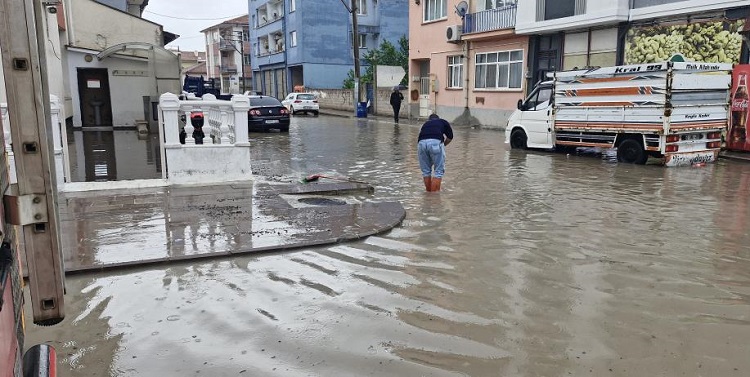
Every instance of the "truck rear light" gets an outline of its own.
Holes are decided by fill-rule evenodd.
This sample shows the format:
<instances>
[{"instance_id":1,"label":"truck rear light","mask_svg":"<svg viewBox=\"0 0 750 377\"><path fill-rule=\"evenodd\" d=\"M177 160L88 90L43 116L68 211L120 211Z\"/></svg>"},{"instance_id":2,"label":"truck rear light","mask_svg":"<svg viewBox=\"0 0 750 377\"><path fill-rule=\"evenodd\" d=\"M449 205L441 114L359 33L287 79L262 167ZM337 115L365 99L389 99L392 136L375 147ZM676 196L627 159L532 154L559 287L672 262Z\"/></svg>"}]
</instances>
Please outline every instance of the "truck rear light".
<instances>
[{"instance_id":1,"label":"truck rear light","mask_svg":"<svg viewBox=\"0 0 750 377\"><path fill-rule=\"evenodd\" d=\"M721 142L717 141L713 142L710 142L706 144L707 148L712 149L716 149L721 147Z\"/></svg>"},{"instance_id":2,"label":"truck rear light","mask_svg":"<svg viewBox=\"0 0 750 377\"><path fill-rule=\"evenodd\" d=\"M666 152L677 152L679 149L679 145L673 144L671 145L667 145L665 149Z\"/></svg>"},{"instance_id":3,"label":"truck rear light","mask_svg":"<svg viewBox=\"0 0 750 377\"><path fill-rule=\"evenodd\" d=\"M721 133L719 132L712 132L707 134L707 139L720 139L721 137Z\"/></svg>"},{"instance_id":4,"label":"truck rear light","mask_svg":"<svg viewBox=\"0 0 750 377\"><path fill-rule=\"evenodd\" d=\"M667 135L666 138L666 142L668 143L672 143L677 142L680 140L680 136L678 135Z\"/></svg>"}]
</instances>

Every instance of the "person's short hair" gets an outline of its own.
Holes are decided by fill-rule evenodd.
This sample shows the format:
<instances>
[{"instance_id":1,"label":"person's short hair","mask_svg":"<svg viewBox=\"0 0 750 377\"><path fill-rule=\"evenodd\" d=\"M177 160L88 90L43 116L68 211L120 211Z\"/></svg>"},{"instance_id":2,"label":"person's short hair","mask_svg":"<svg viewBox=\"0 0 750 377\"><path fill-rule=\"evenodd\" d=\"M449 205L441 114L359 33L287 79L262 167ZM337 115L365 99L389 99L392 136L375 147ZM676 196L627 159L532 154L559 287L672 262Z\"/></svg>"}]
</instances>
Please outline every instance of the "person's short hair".
<instances>
[{"instance_id":1,"label":"person's short hair","mask_svg":"<svg viewBox=\"0 0 750 377\"><path fill-rule=\"evenodd\" d=\"M432 120L441 118L437 115L438 114L433 113L429 115L428 119Z\"/></svg>"}]
</instances>

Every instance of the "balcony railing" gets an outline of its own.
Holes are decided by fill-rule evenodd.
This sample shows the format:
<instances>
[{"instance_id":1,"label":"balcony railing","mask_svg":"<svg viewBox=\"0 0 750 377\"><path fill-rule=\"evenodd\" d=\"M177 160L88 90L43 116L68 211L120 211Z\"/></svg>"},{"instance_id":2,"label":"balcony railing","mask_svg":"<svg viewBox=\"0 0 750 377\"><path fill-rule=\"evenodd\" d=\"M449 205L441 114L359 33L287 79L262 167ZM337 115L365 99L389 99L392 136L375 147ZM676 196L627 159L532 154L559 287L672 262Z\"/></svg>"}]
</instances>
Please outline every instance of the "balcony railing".
<instances>
[{"instance_id":1,"label":"balcony railing","mask_svg":"<svg viewBox=\"0 0 750 377\"><path fill-rule=\"evenodd\" d=\"M235 65L220 65L219 68L222 73L236 73L238 70L237 66Z\"/></svg>"},{"instance_id":2,"label":"balcony railing","mask_svg":"<svg viewBox=\"0 0 750 377\"><path fill-rule=\"evenodd\" d=\"M484 32L514 28L516 22L517 4L512 4L502 7L483 11L475 13L466 14L464 21L463 30L464 34Z\"/></svg>"}]
</instances>

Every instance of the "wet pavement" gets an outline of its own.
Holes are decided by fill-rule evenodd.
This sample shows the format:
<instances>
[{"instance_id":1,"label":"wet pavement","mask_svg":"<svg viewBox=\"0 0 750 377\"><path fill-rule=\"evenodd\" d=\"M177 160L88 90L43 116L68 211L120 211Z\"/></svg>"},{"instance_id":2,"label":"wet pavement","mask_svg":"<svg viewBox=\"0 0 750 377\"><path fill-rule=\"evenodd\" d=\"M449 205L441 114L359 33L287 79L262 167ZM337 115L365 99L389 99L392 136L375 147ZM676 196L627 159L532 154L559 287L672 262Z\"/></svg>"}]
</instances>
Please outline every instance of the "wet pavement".
<instances>
[{"instance_id":1,"label":"wet pavement","mask_svg":"<svg viewBox=\"0 0 750 377\"><path fill-rule=\"evenodd\" d=\"M256 376L745 376L750 374L750 204L750 164L724 160L703 167L666 169L655 165L639 166L616 164L608 151L577 154L512 151L504 144L502 131L456 128L454 141L447 149L447 171L441 194L424 193L416 157L417 124L321 116L294 118L290 134L252 134L254 168L267 184L289 185L296 177L317 173L344 176L371 183L375 193L353 195L361 203L401 202L407 213L403 223L389 232L349 243L68 276L65 322L51 328L28 327L27 345L47 341L57 347L60 376L167 376L171 375Z\"/></svg>"},{"instance_id":2,"label":"wet pavement","mask_svg":"<svg viewBox=\"0 0 750 377\"><path fill-rule=\"evenodd\" d=\"M62 242L66 272L78 272L109 269L275 250L296 248L354 240L389 230L400 223L406 214L398 202L368 203L355 199L353 195L365 196L371 193L373 188L365 184L345 182L314 182L303 184L272 184L261 182L240 183L230 185L169 187L77 192L65 192L60 197L60 215Z\"/></svg>"}]
</instances>

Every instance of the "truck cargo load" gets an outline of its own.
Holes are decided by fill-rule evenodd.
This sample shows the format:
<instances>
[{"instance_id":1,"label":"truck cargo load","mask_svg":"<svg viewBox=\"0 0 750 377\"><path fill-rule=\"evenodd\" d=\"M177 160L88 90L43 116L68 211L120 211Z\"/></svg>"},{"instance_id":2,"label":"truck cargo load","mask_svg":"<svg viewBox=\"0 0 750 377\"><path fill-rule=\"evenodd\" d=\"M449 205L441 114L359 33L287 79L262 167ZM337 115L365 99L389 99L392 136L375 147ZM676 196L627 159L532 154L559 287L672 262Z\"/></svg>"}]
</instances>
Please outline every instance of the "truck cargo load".
<instances>
[{"instance_id":1,"label":"truck cargo load","mask_svg":"<svg viewBox=\"0 0 750 377\"><path fill-rule=\"evenodd\" d=\"M519 101L518 110L511 115L506 132L506 141L513 148L563 149L585 147L617 148L618 161L626 163L645 164L649 157L658 158L666 166L688 165L715 161L720 150L722 137L727 128L732 65L728 64L679 62L663 62L650 64L610 67L551 73L549 81L538 84L525 101Z\"/></svg>"}]
</instances>

